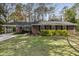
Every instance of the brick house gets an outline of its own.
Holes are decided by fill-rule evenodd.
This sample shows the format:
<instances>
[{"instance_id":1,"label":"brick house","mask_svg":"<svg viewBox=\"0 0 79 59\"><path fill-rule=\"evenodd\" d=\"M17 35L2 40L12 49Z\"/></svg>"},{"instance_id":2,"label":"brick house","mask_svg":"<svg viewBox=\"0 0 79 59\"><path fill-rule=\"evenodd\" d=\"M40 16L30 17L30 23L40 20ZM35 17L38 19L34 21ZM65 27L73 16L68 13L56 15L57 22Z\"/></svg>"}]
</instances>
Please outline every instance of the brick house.
<instances>
[{"instance_id":1,"label":"brick house","mask_svg":"<svg viewBox=\"0 0 79 59\"><path fill-rule=\"evenodd\" d=\"M5 33L8 32L13 32L13 27L17 28L16 29L16 32L26 32L24 33L29 32L33 33L31 34L36 34L40 33L40 31L44 29L49 30L49 29L52 30L61 30L65 29L69 31L71 33L75 33L76 26L77 25L69 22L59 21L40 21L38 22L14 22L8 23L3 25L4 30L5 28Z\"/></svg>"},{"instance_id":2,"label":"brick house","mask_svg":"<svg viewBox=\"0 0 79 59\"><path fill-rule=\"evenodd\" d=\"M32 24L32 33L35 34L40 33L40 30L46 30L44 29L49 30L62 30L66 29L67 30L71 33L75 33L76 26L77 25L69 22L64 22L52 21L46 21L44 22L40 22L36 24Z\"/></svg>"}]
</instances>

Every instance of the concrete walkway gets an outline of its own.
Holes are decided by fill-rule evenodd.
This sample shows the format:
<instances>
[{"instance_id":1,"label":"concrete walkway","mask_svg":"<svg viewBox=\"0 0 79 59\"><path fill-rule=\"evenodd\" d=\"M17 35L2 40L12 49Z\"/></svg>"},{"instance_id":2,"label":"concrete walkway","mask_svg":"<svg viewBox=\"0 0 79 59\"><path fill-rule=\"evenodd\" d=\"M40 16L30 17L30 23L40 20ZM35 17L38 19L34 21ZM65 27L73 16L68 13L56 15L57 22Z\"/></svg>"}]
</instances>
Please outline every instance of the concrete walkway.
<instances>
[{"instance_id":1,"label":"concrete walkway","mask_svg":"<svg viewBox=\"0 0 79 59\"><path fill-rule=\"evenodd\" d=\"M0 34L0 41L2 41L7 40L16 36L17 35L12 35L12 33L8 33L10 34Z\"/></svg>"}]
</instances>

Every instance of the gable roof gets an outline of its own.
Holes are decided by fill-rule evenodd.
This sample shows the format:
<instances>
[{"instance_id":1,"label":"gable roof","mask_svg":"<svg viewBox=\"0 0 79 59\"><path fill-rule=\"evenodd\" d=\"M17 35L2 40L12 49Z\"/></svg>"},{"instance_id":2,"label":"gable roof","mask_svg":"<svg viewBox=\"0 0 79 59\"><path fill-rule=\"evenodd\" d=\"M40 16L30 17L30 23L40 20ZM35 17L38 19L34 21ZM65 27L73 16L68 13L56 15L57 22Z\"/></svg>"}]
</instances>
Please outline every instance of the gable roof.
<instances>
[{"instance_id":1,"label":"gable roof","mask_svg":"<svg viewBox=\"0 0 79 59\"><path fill-rule=\"evenodd\" d=\"M34 25L77 25L75 24L70 22L66 22L62 21L64 22L58 21L44 21L40 22L36 24L31 24Z\"/></svg>"},{"instance_id":2,"label":"gable roof","mask_svg":"<svg viewBox=\"0 0 79 59\"><path fill-rule=\"evenodd\" d=\"M20 26L25 26L38 25L77 25L75 24L70 22L66 22L54 21L42 21L38 22L13 22L4 24L3 26L8 26L6 25L13 26L13 25Z\"/></svg>"}]
</instances>

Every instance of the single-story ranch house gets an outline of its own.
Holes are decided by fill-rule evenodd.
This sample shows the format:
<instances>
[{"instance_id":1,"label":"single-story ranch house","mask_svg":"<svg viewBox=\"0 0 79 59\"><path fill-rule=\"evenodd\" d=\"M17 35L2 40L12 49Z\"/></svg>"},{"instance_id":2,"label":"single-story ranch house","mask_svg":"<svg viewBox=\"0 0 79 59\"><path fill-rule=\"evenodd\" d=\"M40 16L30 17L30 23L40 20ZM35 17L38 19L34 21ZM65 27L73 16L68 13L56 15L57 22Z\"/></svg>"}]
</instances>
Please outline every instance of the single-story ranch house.
<instances>
[{"instance_id":1,"label":"single-story ranch house","mask_svg":"<svg viewBox=\"0 0 79 59\"><path fill-rule=\"evenodd\" d=\"M3 25L4 30L5 28L5 33L8 32L13 32L13 27L17 28L16 29L16 32L22 32L22 31L26 32L30 32L34 34L38 34L40 31L41 30L45 29L48 30L61 30L65 29L72 33L75 33L76 26L77 25L69 22L61 21L39 21L37 22L11 22Z\"/></svg>"},{"instance_id":2,"label":"single-story ranch house","mask_svg":"<svg viewBox=\"0 0 79 59\"><path fill-rule=\"evenodd\" d=\"M67 30L71 33L75 33L76 26L77 25L69 22L61 22L57 21L59 22L55 21L47 21L45 22L40 22L36 24L32 24L32 33L35 34L41 32L39 31L43 29L50 30L62 30L66 29Z\"/></svg>"}]
</instances>

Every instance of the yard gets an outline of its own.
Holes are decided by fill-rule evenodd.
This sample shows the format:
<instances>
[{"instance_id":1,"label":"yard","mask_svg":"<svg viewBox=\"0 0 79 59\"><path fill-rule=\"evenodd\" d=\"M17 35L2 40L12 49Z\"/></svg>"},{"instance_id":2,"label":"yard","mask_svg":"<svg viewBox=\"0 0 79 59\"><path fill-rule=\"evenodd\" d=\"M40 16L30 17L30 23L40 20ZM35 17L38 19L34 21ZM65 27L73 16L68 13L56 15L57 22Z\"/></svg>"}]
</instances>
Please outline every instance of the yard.
<instances>
[{"instance_id":1,"label":"yard","mask_svg":"<svg viewBox=\"0 0 79 59\"><path fill-rule=\"evenodd\" d=\"M79 52L70 45L69 44L67 41L67 38L56 37L44 36L28 36L23 34L19 34L18 36L17 34L17 37L7 40L0 42L0 55L3 56L8 56L6 55L10 56L14 56L12 55L17 56L70 56L73 55L71 56L77 55L75 56L79 55ZM71 42L73 45L74 46L76 45ZM79 42L77 40L74 41ZM78 46L79 45L75 46L78 47Z\"/></svg>"}]
</instances>

